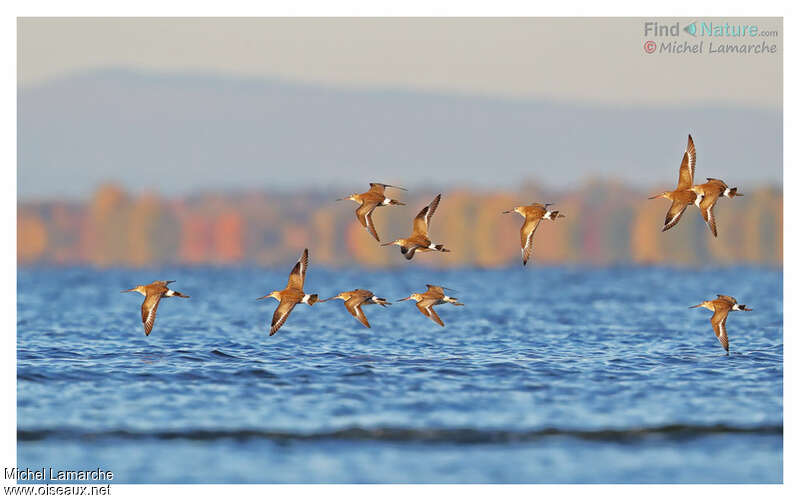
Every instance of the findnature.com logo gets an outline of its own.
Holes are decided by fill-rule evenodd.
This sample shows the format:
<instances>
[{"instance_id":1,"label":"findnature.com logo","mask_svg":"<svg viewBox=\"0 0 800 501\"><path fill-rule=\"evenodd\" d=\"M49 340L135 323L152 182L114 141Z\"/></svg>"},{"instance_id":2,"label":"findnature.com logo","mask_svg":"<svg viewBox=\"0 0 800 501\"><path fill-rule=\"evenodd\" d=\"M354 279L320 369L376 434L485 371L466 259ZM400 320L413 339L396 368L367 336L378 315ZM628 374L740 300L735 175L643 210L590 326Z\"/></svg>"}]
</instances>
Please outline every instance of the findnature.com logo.
<instances>
[{"instance_id":1,"label":"findnature.com logo","mask_svg":"<svg viewBox=\"0 0 800 501\"><path fill-rule=\"evenodd\" d=\"M645 53L650 54L660 53L673 54L777 54L777 44L765 40L760 43L751 39L759 37L767 38L780 36L777 30L763 30L758 25L741 23L742 24L693 21L682 26L680 22L668 23L649 21L644 23L644 36L646 40L643 45ZM695 42L672 40L656 42L653 38L671 38L675 39L681 37L681 32L685 33L694 38L744 38L749 40L742 42L724 42L712 40L702 40Z\"/></svg>"}]
</instances>

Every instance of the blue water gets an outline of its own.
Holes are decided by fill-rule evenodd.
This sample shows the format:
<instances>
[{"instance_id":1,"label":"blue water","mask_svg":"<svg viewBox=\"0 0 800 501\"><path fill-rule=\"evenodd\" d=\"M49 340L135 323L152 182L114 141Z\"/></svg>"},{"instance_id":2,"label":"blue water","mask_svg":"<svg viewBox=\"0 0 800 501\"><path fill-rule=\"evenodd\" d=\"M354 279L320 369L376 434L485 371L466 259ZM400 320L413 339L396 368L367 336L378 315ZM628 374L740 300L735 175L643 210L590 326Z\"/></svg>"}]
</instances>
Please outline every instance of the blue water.
<instances>
[{"instance_id":1,"label":"blue water","mask_svg":"<svg viewBox=\"0 0 800 501\"><path fill-rule=\"evenodd\" d=\"M453 287L466 306L438 305L445 329L422 316L412 302L364 308L373 328L366 329L347 313L341 301L298 306L275 337L266 334L276 302L254 300L285 285L289 268L178 268L150 270L20 269L18 277L18 464L21 468L106 469L122 483L261 482L782 482L783 311L781 270L741 268L690 270L658 268L550 268L434 271L412 266L393 271L329 271L314 266L313 255L305 290L326 297L361 286L393 301L432 283ZM193 297L162 299L153 333L145 338L140 319L141 296L117 292L156 279L175 279L174 288ZM718 293L731 294L755 311L730 313L728 325L732 354L727 357L712 332L709 311L686 308Z\"/></svg>"}]
</instances>

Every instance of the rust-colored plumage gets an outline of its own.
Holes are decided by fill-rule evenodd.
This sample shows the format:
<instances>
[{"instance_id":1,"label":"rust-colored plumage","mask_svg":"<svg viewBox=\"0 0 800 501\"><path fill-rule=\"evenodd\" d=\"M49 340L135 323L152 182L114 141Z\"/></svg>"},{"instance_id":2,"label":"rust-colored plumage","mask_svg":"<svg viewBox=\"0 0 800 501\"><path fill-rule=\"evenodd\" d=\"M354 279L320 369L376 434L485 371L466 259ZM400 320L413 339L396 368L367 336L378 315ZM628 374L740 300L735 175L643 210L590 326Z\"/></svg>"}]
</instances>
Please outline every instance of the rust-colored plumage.
<instances>
[{"instance_id":1,"label":"rust-colored plumage","mask_svg":"<svg viewBox=\"0 0 800 501\"><path fill-rule=\"evenodd\" d=\"M301 302L312 306L318 299L318 294L306 294L303 290L305 277L308 266L308 249L305 248L300 258L291 271L286 288L278 291L274 291L257 299L259 300L272 297L280 302L274 313L272 318L270 330L270 336L274 335L286 321L289 315L296 305Z\"/></svg>"},{"instance_id":2,"label":"rust-colored plumage","mask_svg":"<svg viewBox=\"0 0 800 501\"><path fill-rule=\"evenodd\" d=\"M672 203L666 215L662 232L671 228L678 223L682 215L688 206L696 201L697 195L692 189L696 160L696 153L694 143L690 134L689 136L686 151L685 150L679 170L679 180L675 191L666 191L656 195L649 197L650 199L663 198L670 200Z\"/></svg>"},{"instance_id":3,"label":"rust-colored plumage","mask_svg":"<svg viewBox=\"0 0 800 501\"><path fill-rule=\"evenodd\" d=\"M385 299L378 297L369 290L361 289L343 292L333 297L318 302L325 302L334 299L343 299L346 310L363 324L366 328L372 328L361 308L366 305L377 304L385 307L392 304Z\"/></svg>"},{"instance_id":4,"label":"rust-colored plumage","mask_svg":"<svg viewBox=\"0 0 800 501\"><path fill-rule=\"evenodd\" d=\"M694 308L703 307L714 312L711 318L711 323L715 334L725 350L729 354L729 344L726 326L726 321L730 311L753 311L744 305L738 304L737 300L730 296L717 294L717 299L704 301L702 303L689 307Z\"/></svg>"},{"instance_id":5,"label":"rust-colored plumage","mask_svg":"<svg viewBox=\"0 0 800 501\"><path fill-rule=\"evenodd\" d=\"M546 219L554 221L558 218L564 218L564 215L559 214L559 211L550 211L548 208L551 204L534 203L527 206L520 206L508 211L503 211L504 214L515 212L523 216L525 220L520 230L521 249L523 264L525 266L530 258L533 250L533 236L541 220Z\"/></svg>"},{"instance_id":6,"label":"rust-colored plumage","mask_svg":"<svg viewBox=\"0 0 800 501\"><path fill-rule=\"evenodd\" d=\"M699 209L710 230L714 237L717 237L717 233L716 222L713 210L717 202L722 195L732 199L744 195L738 192L738 188L729 188L722 180L711 178L707 178L707 182L703 184L693 186L691 189L696 195L695 204Z\"/></svg>"},{"instance_id":7,"label":"rust-colored plumage","mask_svg":"<svg viewBox=\"0 0 800 501\"><path fill-rule=\"evenodd\" d=\"M416 301L416 305L421 313L443 327L445 325L433 308L433 306L448 303L461 307L463 303L459 302L457 298L446 295L444 290L452 290L445 287L427 284L427 290L423 293L413 293L408 297L397 301L404 301L412 299Z\"/></svg>"},{"instance_id":8,"label":"rust-colored plumage","mask_svg":"<svg viewBox=\"0 0 800 501\"><path fill-rule=\"evenodd\" d=\"M189 296L173 290L169 289L168 284L173 283L174 280L166 281L155 281L147 285L139 285L131 289L120 291L123 292L137 292L145 296L144 300L141 307L142 321L146 336L149 336L153 328L156 316L157 309L162 297L176 297L189 298Z\"/></svg>"},{"instance_id":9,"label":"rust-colored plumage","mask_svg":"<svg viewBox=\"0 0 800 501\"><path fill-rule=\"evenodd\" d=\"M380 241L372 219L372 213L377 207L391 205L406 205L396 200L386 197L384 193L386 187L399 189L405 191L405 188L381 183L370 183L370 190L360 194L352 194L348 197L336 200L352 200L360 204L355 212L358 219L362 226L378 241Z\"/></svg>"},{"instance_id":10,"label":"rust-colored plumage","mask_svg":"<svg viewBox=\"0 0 800 501\"><path fill-rule=\"evenodd\" d=\"M408 238L394 240L381 246L396 245L400 246L401 252L407 260L411 260L416 252L428 252L432 251L447 252L451 252L441 244L433 244L429 237L430 222L436 210L441 199L441 194L438 194L429 205L425 207L418 213L413 222L412 233Z\"/></svg>"}]
</instances>

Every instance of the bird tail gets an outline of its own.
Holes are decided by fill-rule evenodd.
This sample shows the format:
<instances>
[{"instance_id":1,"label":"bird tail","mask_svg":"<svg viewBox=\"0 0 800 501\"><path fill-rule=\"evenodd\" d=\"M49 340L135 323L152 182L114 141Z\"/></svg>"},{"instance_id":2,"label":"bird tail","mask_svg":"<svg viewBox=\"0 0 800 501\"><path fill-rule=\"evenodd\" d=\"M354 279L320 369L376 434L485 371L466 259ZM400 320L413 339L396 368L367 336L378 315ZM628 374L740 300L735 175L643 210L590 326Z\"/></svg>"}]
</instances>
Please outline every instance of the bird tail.
<instances>
[{"instance_id":1,"label":"bird tail","mask_svg":"<svg viewBox=\"0 0 800 501\"><path fill-rule=\"evenodd\" d=\"M396 205L401 206L405 206L406 204L397 200L391 199L390 198L388 205L392 206Z\"/></svg>"},{"instance_id":2,"label":"bird tail","mask_svg":"<svg viewBox=\"0 0 800 501\"><path fill-rule=\"evenodd\" d=\"M438 244L434 246L436 250L442 252L451 252L451 250L445 248L443 244Z\"/></svg>"},{"instance_id":3,"label":"bird tail","mask_svg":"<svg viewBox=\"0 0 800 501\"><path fill-rule=\"evenodd\" d=\"M377 298L372 299L378 304L385 307L392 304L389 302L384 298L381 298L375 297Z\"/></svg>"},{"instance_id":4,"label":"bird tail","mask_svg":"<svg viewBox=\"0 0 800 501\"><path fill-rule=\"evenodd\" d=\"M559 211L551 211L549 217L550 220L554 220L558 218L564 218L565 216L560 214Z\"/></svg>"},{"instance_id":5,"label":"bird tail","mask_svg":"<svg viewBox=\"0 0 800 501\"><path fill-rule=\"evenodd\" d=\"M732 199L737 196L744 196L743 194L737 193L738 189L739 188L735 187L727 190L728 191L726 194L728 197Z\"/></svg>"},{"instance_id":6,"label":"bird tail","mask_svg":"<svg viewBox=\"0 0 800 501\"><path fill-rule=\"evenodd\" d=\"M305 302L310 306L317 302L318 302L318 294L311 294L306 296L308 297L304 299L304 303Z\"/></svg>"}]
</instances>

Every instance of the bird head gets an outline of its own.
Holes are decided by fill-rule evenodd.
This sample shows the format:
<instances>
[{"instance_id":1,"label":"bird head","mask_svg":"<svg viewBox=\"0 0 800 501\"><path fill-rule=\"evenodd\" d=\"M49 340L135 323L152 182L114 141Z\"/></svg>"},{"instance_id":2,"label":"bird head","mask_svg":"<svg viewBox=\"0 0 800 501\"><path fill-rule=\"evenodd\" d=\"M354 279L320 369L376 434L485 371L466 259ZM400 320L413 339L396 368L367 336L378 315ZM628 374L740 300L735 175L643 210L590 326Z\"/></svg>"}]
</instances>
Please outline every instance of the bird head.
<instances>
[{"instance_id":1,"label":"bird head","mask_svg":"<svg viewBox=\"0 0 800 501\"><path fill-rule=\"evenodd\" d=\"M260 300L268 298L274 298L279 301L280 301L280 291L274 291L269 294L256 299Z\"/></svg>"},{"instance_id":2,"label":"bird head","mask_svg":"<svg viewBox=\"0 0 800 501\"><path fill-rule=\"evenodd\" d=\"M412 299L418 302L419 301L423 299L421 294L417 293L412 293L411 295L403 299L399 299L398 302L403 301L410 300Z\"/></svg>"},{"instance_id":3,"label":"bird head","mask_svg":"<svg viewBox=\"0 0 800 501\"><path fill-rule=\"evenodd\" d=\"M146 296L146 293L143 285L137 285L136 287L126 290L122 290L121 293L132 292L138 292L141 294Z\"/></svg>"}]
</instances>

